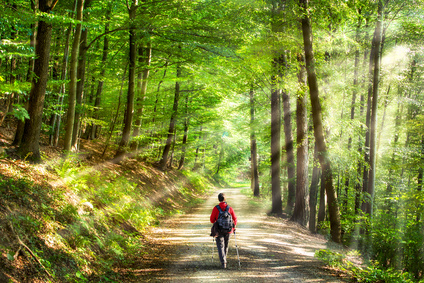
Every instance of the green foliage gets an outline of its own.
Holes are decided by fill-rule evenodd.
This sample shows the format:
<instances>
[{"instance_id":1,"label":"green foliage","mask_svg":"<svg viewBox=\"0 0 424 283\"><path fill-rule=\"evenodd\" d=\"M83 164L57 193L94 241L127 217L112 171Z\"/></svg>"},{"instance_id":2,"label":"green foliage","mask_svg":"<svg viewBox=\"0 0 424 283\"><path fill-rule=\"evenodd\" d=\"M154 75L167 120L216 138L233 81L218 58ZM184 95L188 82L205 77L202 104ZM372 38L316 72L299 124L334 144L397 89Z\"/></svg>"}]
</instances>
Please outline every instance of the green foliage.
<instances>
[{"instance_id":1,"label":"green foliage","mask_svg":"<svg viewBox=\"0 0 424 283\"><path fill-rule=\"evenodd\" d=\"M370 262L368 267L362 267L358 265L353 264L348 258L352 253L349 254L344 254L329 250L325 250L321 249L316 252L315 256L319 259L323 261L330 266L338 269L352 277L359 282L385 282L389 283L406 282L416 282L411 274L406 272L400 272L395 270L391 268L387 269L383 269L379 266L378 262ZM353 253L353 254L356 257L360 255Z\"/></svg>"},{"instance_id":2,"label":"green foliage","mask_svg":"<svg viewBox=\"0 0 424 283\"><path fill-rule=\"evenodd\" d=\"M22 106L18 104L15 104L14 103L12 112L8 113L8 115L12 115L19 120L23 122L25 119L29 119L30 118L28 113L26 109Z\"/></svg>"}]
</instances>

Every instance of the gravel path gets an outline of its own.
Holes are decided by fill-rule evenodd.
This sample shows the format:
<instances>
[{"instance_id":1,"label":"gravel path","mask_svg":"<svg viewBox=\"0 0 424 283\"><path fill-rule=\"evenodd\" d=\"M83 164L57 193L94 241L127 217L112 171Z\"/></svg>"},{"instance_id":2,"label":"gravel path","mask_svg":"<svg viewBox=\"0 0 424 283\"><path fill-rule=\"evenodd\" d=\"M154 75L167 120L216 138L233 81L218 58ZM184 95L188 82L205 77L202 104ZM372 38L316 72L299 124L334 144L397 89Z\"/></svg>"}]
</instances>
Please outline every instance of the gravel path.
<instances>
[{"instance_id":1,"label":"gravel path","mask_svg":"<svg viewBox=\"0 0 424 283\"><path fill-rule=\"evenodd\" d=\"M143 265L147 264L151 268L133 269L131 273L135 283L141 281L158 282L220 282L224 281L241 282L343 282L341 278L331 275L314 256L316 250L326 248L326 240L320 236L310 234L307 230L293 223L283 219L267 216L265 210L257 205L246 196L241 193L241 189L220 189L226 195L228 204L233 207L238 218L236 238L231 235L226 270L221 270L216 247L209 235L211 225L209 221L209 217L213 207L218 203L217 197L218 191L211 196L198 208L193 209L191 213L170 219L151 231L150 238L157 243L154 258L146 258ZM241 267L239 268L235 244L236 240L240 257Z\"/></svg>"}]
</instances>

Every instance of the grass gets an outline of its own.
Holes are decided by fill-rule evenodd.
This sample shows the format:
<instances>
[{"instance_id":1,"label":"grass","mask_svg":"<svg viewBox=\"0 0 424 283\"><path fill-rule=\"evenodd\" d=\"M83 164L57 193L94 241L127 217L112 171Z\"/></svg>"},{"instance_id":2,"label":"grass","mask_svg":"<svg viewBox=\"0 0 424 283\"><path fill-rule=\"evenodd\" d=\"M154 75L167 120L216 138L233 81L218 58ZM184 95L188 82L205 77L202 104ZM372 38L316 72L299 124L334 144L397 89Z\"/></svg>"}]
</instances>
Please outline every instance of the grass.
<instances>
[{"instance_id":1,"label":"grass","mask_svg":"<svg viewBox=\"0 0 424 283\"><path fill-rule=\"evenodd\" d=\"M117 270L122 266L132 266L150 251L151 247L144 235L148 228L159 224L162 219L185 210L201 202L201 196L205 195L213 185L197 173L171 171L164 173L139 162L123 165L110 165L95 169L80 162L77 156L71 156L67 159L47 164L48 174L27 164L11 163L6 174L0 174L0 233L7 236L0 239L0 266L17 281L28 280L48 280L47 272L53 276L52 281L69 282L86 282L90 281L113 282L122 282L122 275ZM28 250L20 249L20 253L26 257L14 256L19 247L17 236L21 239L35 255L30 255ZM20 265L29 266L26 270L18 270ZM0 282L4 279L0 273ZM41 262L34 261L34 256Z\"/></svg>"}]
</instances>

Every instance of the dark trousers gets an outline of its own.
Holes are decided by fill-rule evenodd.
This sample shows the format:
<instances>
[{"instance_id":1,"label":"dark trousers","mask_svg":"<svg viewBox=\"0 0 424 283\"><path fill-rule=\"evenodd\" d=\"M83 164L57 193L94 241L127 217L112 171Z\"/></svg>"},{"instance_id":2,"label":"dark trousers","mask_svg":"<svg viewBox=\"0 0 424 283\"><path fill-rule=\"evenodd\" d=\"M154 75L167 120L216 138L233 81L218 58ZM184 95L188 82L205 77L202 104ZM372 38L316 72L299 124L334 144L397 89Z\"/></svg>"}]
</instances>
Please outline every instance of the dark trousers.
<instances>
[{"instance_id":1,"label":"dark trousers","mask_svg":"<svg viewBox=\"0 0 424 283\"><path fill-rule=\"evenodd\" d=\"M219 258L221 262L222 265L226 264L227 260L226 261L226 257L228 250L228 246L229 240L231 233L224 233L226 234L221 234L217 237L215 238L218 251Z\"/></svg>"}]
</instances>

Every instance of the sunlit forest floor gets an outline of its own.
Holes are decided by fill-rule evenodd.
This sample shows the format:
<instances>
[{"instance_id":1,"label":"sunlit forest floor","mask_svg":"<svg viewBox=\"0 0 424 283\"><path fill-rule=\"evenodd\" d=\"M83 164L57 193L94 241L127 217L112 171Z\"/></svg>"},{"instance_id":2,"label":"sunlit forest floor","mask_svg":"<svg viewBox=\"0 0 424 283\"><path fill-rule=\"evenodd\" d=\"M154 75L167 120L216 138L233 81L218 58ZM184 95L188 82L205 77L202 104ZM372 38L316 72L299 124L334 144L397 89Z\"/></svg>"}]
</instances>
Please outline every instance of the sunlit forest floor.
<instances>
[{"instance_id":1,"label":"sunlit forest floor","mask_svg":"<svg viewBox=\"0 0 424 283\"><path fill-rule=\"evenodd\" d=\"M189 213L169 219L150 231L149 237L155 244L156 252L153 257L147 256L140 263L141 268L134 267L120 270L128 273L128 278L133 278L131 282L151 281L170 282L218 282L222 281L245 282L343 282L348 281L344 274L327 268L313 256L316 250L326 248L327 241L321 236L311 234L305 229L285 219L267 216L265 207L260 203L245 195L248 189L232 188L218 190L209 197L206 202L193 209ZM217 204L217 192L226 192L228 204L233 207L238 218L238 223L235 236L231 235L227 263L227 270L221 270L216 247L209 235L211 226L209 219L213 206ZM239 268L236 246L236 242L239 251L240 263ZM148 268L144 265L148 262Z\"/></svg>"},{"instance_id":2,"label":"sunlit forest floor","mask_svg":"<svg viewBox=\"0 0 424 283\"><path fill-rule=\"evenodd\" d=\"M59 148L42 145L44 163L36 165L14 158L14 148L10 146L14 131L13 125L6 124L0 130L0 147L7 151L0 158L0 191L0 282L161 282L165 281L180 282L210 282L226 280L241 282L341 282L349 280L343 272L325 267L314 255L316 250L325 249L328 241L319 235L312 235L305 229L285 219L267 215L265 204L248 196L250 190L237 188L216 189L202 192L196 191L186 176L175 170L163 172L151 165L131 158L119 164L108 161L112 154L101 157L103 145L100 141L83 141L77 161L93 171L78 173L96 176L107 181L111 171L129 183L142 184L140 194L152 204L153 213L162 213L142 230L129 220L110 208L114 203L94 198L89 202L80 198L77 192L68 186L79 180L68 182L54 168L62 157ZM234 208L239 220L236 236L231 236L227 270L221 270L216 248L209 235L210 229L209 217L219 191L225 191L230 205ZM235 244L237 240L241 266L239 267ZM122 194L118 198L128 198L129 195ZM95 208L87 207L87 203Z\"/></svg>"}]
</instances>

